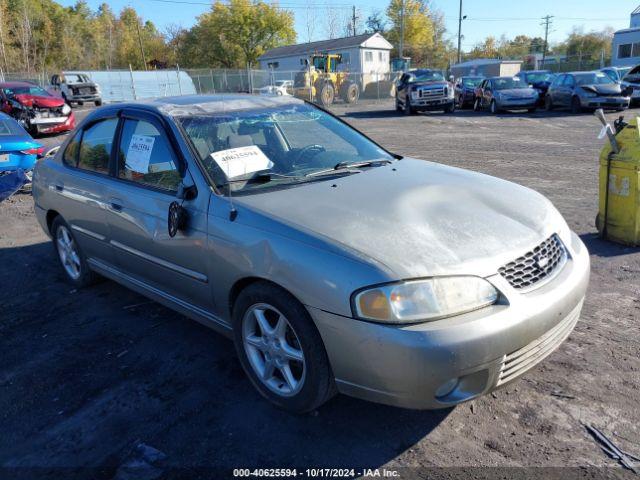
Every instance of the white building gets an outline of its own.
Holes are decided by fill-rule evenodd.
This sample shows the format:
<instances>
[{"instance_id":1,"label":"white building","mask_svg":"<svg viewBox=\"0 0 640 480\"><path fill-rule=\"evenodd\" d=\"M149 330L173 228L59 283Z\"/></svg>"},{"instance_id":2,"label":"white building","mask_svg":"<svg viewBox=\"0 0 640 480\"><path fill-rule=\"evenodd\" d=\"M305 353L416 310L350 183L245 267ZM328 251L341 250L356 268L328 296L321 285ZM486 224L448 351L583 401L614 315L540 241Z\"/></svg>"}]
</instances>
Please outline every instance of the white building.
<instances>
[{"instance_id":1,"label":"white building","mask_svg":"<svg viewBox=\"0 0 640 480\"><path fill-rule=\"evenodd\" d=\"M316 53L336 53L342 55L342 62L339 69L353 73L360 72L367 74L386 74L390 72L390 52L393 47L380 33L369 33L360 35L328 40L278 47L264 53L259 59L261 69L271 69L275 72L288 72L301 70L305 65L310 55Z\"/></svg>"},{"instance_id":2,"label":"white building","mask_svg":"<svg viewBox=\"0 0 640 480\"><path fill-rule=\"evenodd\" d=\"M612 66L634 66L640 63L640 6L630 14L630 27L626 29L620 30L615 32L612 44L612 58L611 62Z\"/></svg>"}]
</instances>

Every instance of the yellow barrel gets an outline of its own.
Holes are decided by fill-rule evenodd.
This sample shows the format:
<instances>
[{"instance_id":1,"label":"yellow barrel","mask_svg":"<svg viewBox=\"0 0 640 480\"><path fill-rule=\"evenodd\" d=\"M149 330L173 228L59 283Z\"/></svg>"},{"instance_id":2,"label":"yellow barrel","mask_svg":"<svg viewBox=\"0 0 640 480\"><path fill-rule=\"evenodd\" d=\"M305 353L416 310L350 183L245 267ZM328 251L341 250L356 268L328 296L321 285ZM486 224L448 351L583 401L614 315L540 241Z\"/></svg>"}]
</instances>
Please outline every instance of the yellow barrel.
<instances>
[{"instance_id":1,"label":"yellow barrel","mask_svg":"<svg viewBox=\"0 0 640 480\"><path fill-rule=\"evenodd\" d=\"M596 222L598 230L602 233L606 217L606 238L621 243L636 246L640 245L640 132L638 128L638 117L634 117L625 128L615 136L621 151L617 154L613 154L608 140L600 155L599 194L599 211ZM607 197L607 171L609 171L608 180L608 200Z\"/></svg>"}]
</instances>

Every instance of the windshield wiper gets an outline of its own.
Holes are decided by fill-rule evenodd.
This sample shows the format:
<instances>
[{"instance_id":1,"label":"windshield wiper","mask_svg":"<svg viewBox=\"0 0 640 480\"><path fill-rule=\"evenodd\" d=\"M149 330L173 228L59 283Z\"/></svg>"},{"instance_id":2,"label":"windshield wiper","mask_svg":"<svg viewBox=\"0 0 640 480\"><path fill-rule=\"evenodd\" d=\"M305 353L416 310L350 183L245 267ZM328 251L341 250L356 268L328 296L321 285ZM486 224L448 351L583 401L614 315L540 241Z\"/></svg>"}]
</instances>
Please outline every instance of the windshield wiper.
<instances>
[{"instance_id":1,"label":"windshield wiper","mask_svg":"<svg viewBox=\"0 0 640 480\"><path fill-rule=\"evenodd\" d=\"M360 167L368 167L381 164L392 163L391 160L383 159L378 159L376 160L372 160L352 162L340 162L333 166L335 167L315 171L305 175L305 177L312 177L326 175L332 175L346 173L358 173L362 171L356 169Z\"/></svg>"},{"instance_id":2,"label":"windshield wiper","mask_svg":"<svg viewBox=\"0 0 640 480\"><path fill-rule=\"evenodd\" d=\"M267 183L275 178L290 179L299 179L303 177L292 175L281 174L274 172L262 172L249 176L243 175L242 177L231 180L227 180L225 183L216 185L218 188L223 187L228 184L237 183L243 182L248 184L261 183Z\"/></svg>"}]
</instances>

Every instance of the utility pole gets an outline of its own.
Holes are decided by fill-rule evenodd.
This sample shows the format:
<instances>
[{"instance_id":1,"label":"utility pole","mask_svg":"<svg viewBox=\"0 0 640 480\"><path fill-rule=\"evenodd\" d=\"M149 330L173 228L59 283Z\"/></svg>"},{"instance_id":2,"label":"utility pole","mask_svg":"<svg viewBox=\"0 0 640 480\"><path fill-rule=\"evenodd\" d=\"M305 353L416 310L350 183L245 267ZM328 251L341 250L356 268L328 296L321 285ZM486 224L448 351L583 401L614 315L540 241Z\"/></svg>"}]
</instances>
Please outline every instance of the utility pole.
<instances>
[{"instance_id":1,"label":"utility pole","mask_svg":"<svg viewBox=\"0 0 640 480\"><path fill-rule=\"evenodd\" d=\"M358 17L356 13L356 7L354 4L352 7L352 22L353 32L353 36L356 36L356 24Z\"/></svg>"},{"instance_id":2,"label":"utility pole","mask_svg":"<svg viewBox=\"0 0 640 480\"><path fill-rule=\"evenodd\" d=\"M141 54L145 72L147 69L147 65L141 37L139 22L138 22L136 18L136 24L138 37Z\"/></svg>"},{"instance_id":3,"label":"utility pole","mask_svg":"<svg viewBox=\"0 0 640 480\"><path fill-rule=\"evenodd\" d=\"M552 20L553 16L547 15L543 18L543 22L539 25L543 25L545 28L545 32L543 48L542 67L543 69L545 61L548 45L548 40L549 28L552 22Z\"/></svg>"},{"instance_id":4,"label":"utility pole","mask_svg":"<svg viewBox=\"0 0 640 480\"><path fill-rule=\"evenodd\" d=\"M400 36L399 57L401 60L404 56L404 41L405 19L405 1L401 0L401 12L400 10L401 22L400 29L401 31Z\"/></svg>"},{"instance_id":5,"label":"utility pole","mask_svg":"<svg viewBox=\"0 0 640 480\"><path fill-rule=\"evenodd\" d=\"M460 0L459 5L459 13L458 32L457 53L457 63L461 63L461 35L462 13L462 0Z\"/></svg>"}]
</instances>

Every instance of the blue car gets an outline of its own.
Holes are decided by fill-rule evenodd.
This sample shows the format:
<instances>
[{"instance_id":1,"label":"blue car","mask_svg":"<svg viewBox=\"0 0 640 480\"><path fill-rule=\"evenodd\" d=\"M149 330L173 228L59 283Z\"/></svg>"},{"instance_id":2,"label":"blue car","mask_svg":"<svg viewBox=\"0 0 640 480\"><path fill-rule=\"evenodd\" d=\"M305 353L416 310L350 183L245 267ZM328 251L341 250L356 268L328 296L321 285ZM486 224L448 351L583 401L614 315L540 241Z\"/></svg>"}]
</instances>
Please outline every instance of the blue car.
<instances>
[{"instance_id":1,"label":"blue car","mask_svg":"<svg viewBox=\"0 0 640 480\"><path fill-rule=\"evenodd\" d=\"M8 115L0 112L0 202L16 191L31 184L31 173L39 156L43 155L44 147L36 142L32 138L17 121Z\"/></svg>"}]
</instances>

